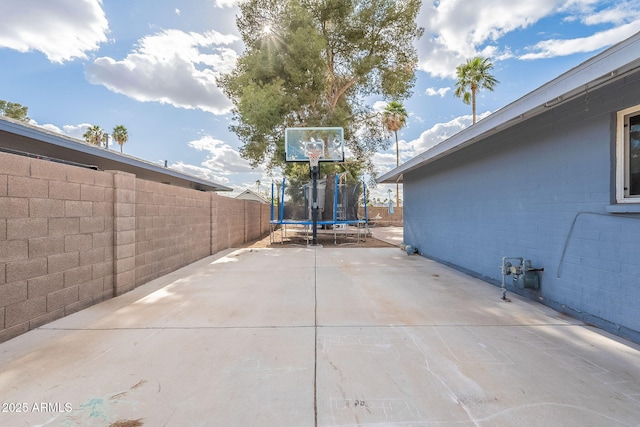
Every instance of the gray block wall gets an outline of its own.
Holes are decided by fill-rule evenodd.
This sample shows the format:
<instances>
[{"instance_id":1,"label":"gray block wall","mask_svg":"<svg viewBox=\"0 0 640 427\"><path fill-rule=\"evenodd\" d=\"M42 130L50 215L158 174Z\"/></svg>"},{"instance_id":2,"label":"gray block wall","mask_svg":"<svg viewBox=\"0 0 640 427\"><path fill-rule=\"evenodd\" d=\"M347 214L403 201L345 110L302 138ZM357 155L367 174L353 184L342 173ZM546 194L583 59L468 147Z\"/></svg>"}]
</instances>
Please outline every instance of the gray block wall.
<instances>
[{"instance_id":1,"label":"gray block wall","mask_svg":"<svg viewBox=\"0 0 640 427\"><path fill-rule=\"evenodd\" d=\"M57 163L0 153L0 342L51 321L111 297L114 293L113 248L114 204L113 175L109 173L62 165Z\"/></svg>"},{"instance_id":2,"label":"gray block wall","mask_svg":"<svg viewBox=\"0 0 640 427\"><path fill-rule=\"evenodd\" d=\"M257 202L233 199L209 193L142 180L129 173L117 171L98 171L0 152L0 343L49 322L130 290L151 280L221 250L259 238L269 230L269 207Z\"/></svg>"},{"instance_id":3,"label":"gray block wall","mask_svg":"<svg viewBox=\"0 0 640 427\"><path fill-rule=\"evenodd\" d=\"M617 111L640 103L640 76L636 75L620 80L607 88L589 93L589 97L581 97L440 160L404 175L405 213L405 242L417 246L423 255L446 263L495 284L501 283L500 263L503 256L531 258L534 267L544 267L539 291L522 290L517 292L588 322L625 337L640 341L640 213L617 214L608 212L615 199L615 125Z\"/></svg>"}]
</instances>

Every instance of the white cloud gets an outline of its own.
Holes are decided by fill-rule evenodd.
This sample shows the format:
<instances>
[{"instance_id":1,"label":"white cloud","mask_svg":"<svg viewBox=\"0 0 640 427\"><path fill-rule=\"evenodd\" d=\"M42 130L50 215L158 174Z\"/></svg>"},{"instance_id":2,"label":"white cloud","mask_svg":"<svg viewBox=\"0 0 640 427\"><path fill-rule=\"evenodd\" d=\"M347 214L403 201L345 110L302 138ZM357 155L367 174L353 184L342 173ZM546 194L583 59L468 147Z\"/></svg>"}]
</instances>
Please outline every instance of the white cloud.
<instances>
[{"instance_id":1,"label":"white cloud","mask_svg":"<svg viewBox=\"0 0 640 427\"><path fill-rule=\"evenodd\" d=\"M627 23L630 15L637 15L637 11L635 12L631 9L622 8L620 4L617 4L614 8L605 10L597 13L590 14L584 18L582 22L587 25L596 25L613 23L614 24L622 24Z\"/></svg>"},{"instance_id":2,"label":"white cloud","mask_svg":"<svg viewBox=\"0 0 640 427\"><path fill-rule=\"evenodd\" d=\"M239 173L262 173L263 171L259 168L252 168L248 162L240 156L239 152L226 143L210 136L205 136L202 138L188 143L188 146L199 151L206 151L209 153L207 158L201 165L220 175L227 175Z\"/></svg>"},{"instance_id":3,"label":"white cloud","mask_svg":"<svg viewBox=\"0 0 640 427\"><path fill-rule=\"evenodd\" d=\"M374 112L378 112L379 113L383 112L386 108L388 104L387 102L383 101L377 101L373 104L372 108Z\"/></svg>"},{"instance_id":4,"label":"white cloud","mask_svg":"<svg viewBox=\"0 0 640 427\"><path fill-rule=\"evenodd\" d=\"M407 143L408 149L407 155L408 154L413 157L433 147L443 141L451 137L472 124L472 115L465 115L454 118L448 122L438 123L429 129L425 131L416 139ZM478 115L477 118L478 121L486 117L492 113L488 111Z\"/></svg>"},{"instance_id":5,"label":"white cloud","mask_svg":"<svg viewBox=\"0 0 640 427\"><path fill-rule=\"evenodd\" d=\"M233 7L237 5L242 1L240 0L214 0L213 2L215 7L222 8L228 8Z\"/></svg>"},{"instance_id":6,"label":"white cloud","mask_svg":"<svg viewBox=\"0 0 640 427\"><path fill-rule=\"evenodd\" d=\"M425 27L425 36L417 43L420 59L419 67L433 76L449 78L455 76L455 67L467 59L480 53L493 56L499 54L496 41L505 34L514 30L528 27L553 11L559 0L540 0L533 2L515 2L511 0L484 0L471 6L467 0L442 0L438 2L425 2L419 18L419 23Z\"/></svg>"},{"instance_id":7,"label":"white cloud","mask_svg":"<svg viewBox=\"0 0 640 427\"><path fill-rule=\"evenodd\" d=\"M70 137L83 140L83 135L88 128L92 126L91 124L85 123L77 125L65 125L61 128L53 124L40 124L31 118L28 122L32 125L37 126L51 132L62 134Z\"/></svg>"},{"instance_id":8,"label":"white cloud","mask_svg":"<svg viewBox=\"0 0 640 427\"><path fill-rule=\"evenodd\" d=\"M417 138L411 141L399 140L400 161L400 165L419 154L424 152L456 134L472 124L472 115L465 115L454 118L448 122L438 123L429 129L425 131ZM378 174L381 175L390 171L396 167L396 161L395 146L386 151L375 153L372 159L373 163ZM477 116L477 120L481 120L492 113L488 111Z\"/></svg>"},{"instance_id":9,"label":"white cloud","mask_svg":"<svg viewBox=\"0 0 640 427\"><path fill-rule=\"evenodd\" d=\"M241 158L238 152L225 142L207 135L197 140L189 142L188 146L199 151L208 152L207 158L199 166L185 163L181 161L169 165L170 168L222 184L229 184L234 190L234 194L225 194L230 197L235 197L237 191L241 192L248 188L256 191L257 187L255 182L258 178L261 182L261 195L267 189L270 194L271 183L274 179L282 171L278 168L268 175L262 168L252 168L247 161ZM249 183L235 184L231 182L230 176L239 174L252 174L259 177Z\"/></svg>"},{"instance_id":10,"label":"white cloud","mask_svg":"<svg viewBox=\"0 0 640 427\"><path fill-rule=\"evenodd\" d=\"M20 52L41 51L51 62L60 63L76 58L87 59L87 52L97 50L100 44L107 41L108 23L101 5L101 0L78 0L74 1L62 0L32 1L18 0L2 0L0 4L0 15L2 22L0 26L0 47L10 48Z\"/></svg>"},{"instance_id":11,"label":"white cloud","mask_svg":"<svg viewBox=\"0 0 640 427\"><path fill-rule=\"evenodd\" d=\"M530 49L534 52L521 55L519 58L523 60L529 60L569 55L580 52L591 52L616 43L635 34L640 27L640 19L634 22L611 29L599 32L587 37L563 40L559 39L546 40L538 43Z\"/></svg>"},{"instance_id":12,"label":"white cloud","mask_svg":"<svg viewBox=\"0 0 640 427\"><path fill-rule=\"evenodd\" d=\"M272 183L276 183L273 189L274 195L278 196L278 190L282 180L282 176L274 174L269 175L263 174L260 178L230 186L234 189L233 197L237 196L240 193L248 189L259 194L267 200L271 201L272 189ZM260 182L260 186L255 182L259 180Z\"/></svg>"},{"instance_id":13,"label":"white cloud","mask_svg":"<svg viewBox=\"0 0 640 427\"><path fill-rule=\"evenodd\" d=\"M567 0L559 7L559 11L566 14L563 20L566 22L581 22L587 25L593 25L597 23L621 23L625 22L626 17L619 21L615 18L614 20L610 19L616 14L622 14L628 16L633 13L638 6L638 0L621 0L614 2L603 0Z\"/></svg>"},{"instance_id":14,"label":"white cloud","mask_svg":"<svg viewBox=\"0 0 640 427\"><path fill-rule=\"evenodd\" d=\"M372 161L378 174L383 174L395 168L396 166L396 158L395 143L390 148L383 152L378 152L373 155ZM398 144L400 159L400 164L405 162L415 155L415 152L410 142L400 139Z\"/></svg>"},{"instance_id":15,"label":"white cloud","mask_svg":"<svg viewBox=\"0 0 640 427\"><path fill-rule=\"evenodd\" d=\"M466 115L464 116L457 117L448 122L442 123L438 123L429 129L423 132L417 139L410 142L409 144L415 156L416 155L423 152L454 135L470 125L472 122L472 115Z\"/></svg>"},{"instance_id":16,"label":"white cloud","mask_svg":"<svg viewBox=\"0 0 640 427\"><path fill-rule=\"evenodd\" d=\"M36 126L51 132L62 134L64 134L64 133L58 126L51 124L41 124L37 123L34 119L29 119L28 123L33 126Z\"/></svg>"},{"instance_id":17,"label":"white cloud","mask_svg":"<svg viewBox=\"0 0 640 427\"><path fill-rule=\"evenodd\" d=\"M97 59L85 69L90 83L103 85L115 92L123 94L139 101L167 103L179 108L198 109L216 114L224 114L230 111L231 103L216 85L215 80L219 75L232 71L238 54L227 46L239 39L233 35L225 35L213 30L202 34L177 30L167 30L141 39L137 49L120 62L106 56Z\"/></svg>"},{"instance_id":18,"label":"white cloud","mask_svg":"<svg viewBox=\"0 0 640 427\"><path fill-rule=\"evenodd\" d=\"M386 152L384 153L375 153L372 159L372 161L376 168L379 174L383 174L396 167L396 158L395 153Z\"/></svg>"},{"instance_id":19,"label":"white cloud","mask_svg":"<svg viewBox=\"0 0 640 427\"><path fill-rule=\"evenodd\" d=\"M477 1L471 7L468 0L441 0L433 2L424 2L419 19L419 24L425 27L425 35L416 44L419 54L419 68L435 77L455 78L455 68L469 58L478 55L486 56L495 60L502 60L516 56L520 59L534 59L566 55L579 52L590 52L618 42L634 34L640 27L640 0L629 0L618 2L602 0L542 0L519 2L511 0L487 0ZM609 25L611 29L604 29L590 36L564 40L557 39L545 40L529 48L530 52L523 55L513 54L509 47L500 45L500 40L505 34L527 28L544 18L555 15L566 21L579 22L584 26Z\"/></svg>"},{"instance_id":20,"label":"white cloud","mask_svg":"<svg viewBox=\"0 0 640 427\"><path fill-rule=\"evenodd\" d=\"M444 97L451 89L450 87L438 88L438 89L431 87L427 88L425 92L429 96L437 96Z\"/></svg>"},{"instance_id":21,"label":"white cloud","mask_svg":"<svg viewBox=\"0 0 640 427\"><path fill-rule=\"evenodd\" d=\"M231 181L227 177L216 175L212 170L205 167L201 167L184 163L180 161L179 162L173 163L169 165L168 164L169 168L185 173L198 177L221 184L227 184Z\"/></svg>"},{"instance_id":22,"label":"white cloud","mask_svg":"<svg viewBox=\"0 0 640 427\"><path fill-rule=\"evenodd\" d=\"M84 139L83 136L89 127L94 126L91 124L84 123L77 125L63 125L63 134L79 139Z\"/></svg>"}]
</instances>

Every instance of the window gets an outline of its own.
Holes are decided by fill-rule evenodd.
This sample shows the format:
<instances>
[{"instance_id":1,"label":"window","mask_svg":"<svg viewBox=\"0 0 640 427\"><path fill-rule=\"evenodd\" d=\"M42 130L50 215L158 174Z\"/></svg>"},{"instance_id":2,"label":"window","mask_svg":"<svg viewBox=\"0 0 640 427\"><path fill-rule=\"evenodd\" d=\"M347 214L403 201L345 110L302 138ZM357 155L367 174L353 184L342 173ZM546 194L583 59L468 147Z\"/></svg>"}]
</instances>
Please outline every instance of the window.
<instances>
[{"instance_id":1,"label":"window","mask_svg":"<svg viewBox=\"0 0 640 427\"><path fill-rule=\"evenodd\" d=\"M640 105L618 112L617 118L617 201L620 203L640 203Z\"/></svg>"}]
</instances>

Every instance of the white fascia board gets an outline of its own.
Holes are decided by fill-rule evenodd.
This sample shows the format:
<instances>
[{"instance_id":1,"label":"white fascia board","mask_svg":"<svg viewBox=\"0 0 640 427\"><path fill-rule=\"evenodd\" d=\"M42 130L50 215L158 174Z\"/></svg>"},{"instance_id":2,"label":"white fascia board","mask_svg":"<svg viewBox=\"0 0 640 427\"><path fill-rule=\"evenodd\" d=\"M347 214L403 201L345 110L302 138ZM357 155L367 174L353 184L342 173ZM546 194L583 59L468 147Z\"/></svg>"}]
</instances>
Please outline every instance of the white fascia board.
<instances>
[{"instance_id":1,"label":"white fascia board","mask_svg":"<svg viewBox=\"0 0 640 427\"><path fill-rule=\"evenodd\" d=\"M640 32L617 44L577 66L476 123L468 127L446 140L420 154L375 180L379 183L393 183L401 181L404 173L415 169L481 140L551 109L588 90L592 90L623 77L627 73L640 67Z\"/></svg>"}]
</instances>

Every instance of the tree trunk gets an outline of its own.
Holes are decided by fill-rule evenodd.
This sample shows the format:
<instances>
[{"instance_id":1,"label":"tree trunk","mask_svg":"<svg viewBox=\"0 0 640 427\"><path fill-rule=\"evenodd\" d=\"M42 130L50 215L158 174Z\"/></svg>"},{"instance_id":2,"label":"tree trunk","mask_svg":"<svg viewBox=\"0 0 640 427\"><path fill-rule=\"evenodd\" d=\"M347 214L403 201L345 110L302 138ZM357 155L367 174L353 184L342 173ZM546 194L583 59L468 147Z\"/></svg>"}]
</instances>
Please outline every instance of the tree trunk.
<instances>
[{"instance_id":1,"label":"tree trunk","mask_svg":"<svg viewBox=\"0 0 640 427\"><path fill-rule=\"evenodd\" d=\"M394 131L395 135L396 151L396 167L399 167L399 153L398 136L397 131L398 130ZM397 181L396 182L396 207L399 207L399 185Z\"/></svg>"},{"instance_id":2,"label":"tree trunk","mask_svg":"<svg viewBox=\"0 0 640 427\"><path fill-rule=\"evenodd\" d=\"M476 122L476 91L473 87L472 90L472 108L473 124L477 123Z\"/></svg>"}]
</instances>

